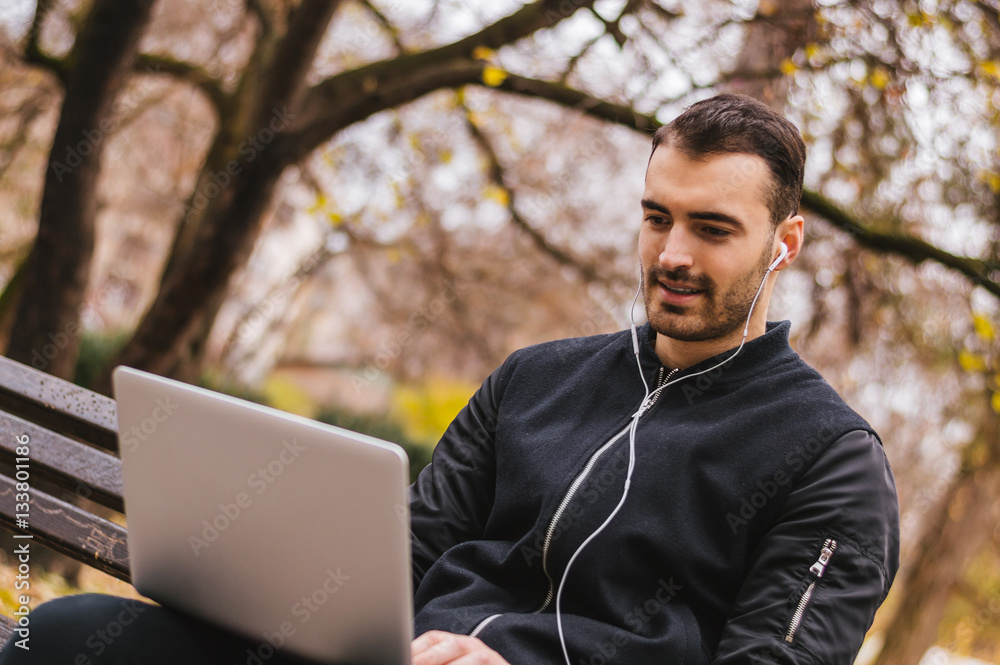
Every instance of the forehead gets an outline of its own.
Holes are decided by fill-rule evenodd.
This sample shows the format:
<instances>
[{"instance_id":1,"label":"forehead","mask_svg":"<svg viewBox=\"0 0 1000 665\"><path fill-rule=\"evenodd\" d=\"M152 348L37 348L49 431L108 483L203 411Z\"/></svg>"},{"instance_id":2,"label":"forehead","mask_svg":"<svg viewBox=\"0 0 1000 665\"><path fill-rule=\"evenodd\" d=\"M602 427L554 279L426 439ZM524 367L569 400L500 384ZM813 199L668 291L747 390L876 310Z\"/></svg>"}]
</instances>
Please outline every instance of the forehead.
<instances>
[{"instance_id":1,"label":"forehead","mask_svg":"<svg viewBox=\"0 0 1000 665\"><path fill-rule=\"evenodd\" d=\"M759 218L769 222L768 193L771 186L771 174L765 161L757 156L744 153L722 153L694 157L668 144L661 144L654 152L647 167L644 198L665 206L675 214L693 211L715 211L724 212L749 222Z\"/></svg>"}]
</instances>

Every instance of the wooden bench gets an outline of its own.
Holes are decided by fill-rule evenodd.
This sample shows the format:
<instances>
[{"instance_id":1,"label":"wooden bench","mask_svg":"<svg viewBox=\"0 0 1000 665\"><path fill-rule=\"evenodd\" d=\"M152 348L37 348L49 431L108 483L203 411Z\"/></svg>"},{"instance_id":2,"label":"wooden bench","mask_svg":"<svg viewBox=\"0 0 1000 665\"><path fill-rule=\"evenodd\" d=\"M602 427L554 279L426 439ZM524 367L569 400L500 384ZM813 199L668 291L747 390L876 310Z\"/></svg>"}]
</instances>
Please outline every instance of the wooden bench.
<instances>
[{"instance_id":1,"label":"wooden bench","mask_svg":"<svg viewBox=\"0 0 1000 665\"><path fill-rule=\"evenodd\" d=\"M74 504L75 497L83 497L97 504L121 513L123 509L120 460L118 456L116 403L111 399L0 356L0 526L14 533L15 548L28 543L28 568L32 569L31 554L40 544L125 581L130 581L129 564L125 528ZM26 517L20 517L16 499L19 470L21 480L27 474L30 499ZM16 620L0 615L0 645L15 636ZM26 434L29 453L29 461L18 470L17 449ZM30 588L13 590L16 598L22 594L35 597ZM7 551L7 560L16 567L19 563L13 551ZM46 493L38 487L44 481L52 491ZM33 573L29 571L25 577L30 584ZM28 528L17 524L23 518Z\"/></svg>"}]
</instances>

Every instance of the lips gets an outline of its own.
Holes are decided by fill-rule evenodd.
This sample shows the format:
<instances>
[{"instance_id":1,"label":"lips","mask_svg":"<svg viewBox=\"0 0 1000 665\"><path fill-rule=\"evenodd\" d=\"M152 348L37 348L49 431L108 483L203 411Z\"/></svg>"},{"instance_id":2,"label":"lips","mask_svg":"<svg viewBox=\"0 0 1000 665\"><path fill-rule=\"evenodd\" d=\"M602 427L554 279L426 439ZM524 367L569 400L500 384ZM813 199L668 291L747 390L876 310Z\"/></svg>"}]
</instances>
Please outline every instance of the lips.
<instances>
[{"instance_id":1,"label":"lips","mask_svg":"<svg viewBox=\"0 0 1000 665\"><path fill-rule=\"evenodd\" d=\"M686 305L691 303L705 293L705 289L699 288L695 285L688 282L670 280L668 279L658 279L656 282L661 300L666 304L675 305Z\"/></svg>"},{"instance_id":2,"label":"lips","mask_svg":"<svg viewBox=\"0 0 1000 665\"><path fill-rule=\"evenodd\" d=\"M660 285L665 289L673 293L681 295L692 295L703 292L703 290L692 287L677 286L661 282Z\"/></svg>"}]
</instances>

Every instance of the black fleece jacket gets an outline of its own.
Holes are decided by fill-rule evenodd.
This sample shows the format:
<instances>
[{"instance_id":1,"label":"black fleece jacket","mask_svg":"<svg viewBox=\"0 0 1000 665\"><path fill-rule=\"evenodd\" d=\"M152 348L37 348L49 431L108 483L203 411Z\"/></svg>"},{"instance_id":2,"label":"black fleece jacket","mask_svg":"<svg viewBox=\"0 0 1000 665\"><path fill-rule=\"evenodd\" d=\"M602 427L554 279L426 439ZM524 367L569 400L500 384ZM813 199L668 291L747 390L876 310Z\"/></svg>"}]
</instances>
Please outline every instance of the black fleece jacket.
<instances>
[{"instance_id":1,"label":"black fleece jacket","mask_svg":"<svg viewBox=\"0 0 1000 665\"><path fill-rule=\"evenodd\" d=\"M877 435L788 345L789 322L769 323L767 331L719 369L667 387L637 425L635 468L628 497L616 518L579 554L559 602L568 651L573 664L851 663L898 568L898 510L893 479ZM475 634L514 665L563 662L552 598L570 558L621 499L628 460L628 425L644 394L628 332L540 344L516 352L490 376L445 433L429 465L410 489L416 633L435 629ZM653 385L664 372L653 349L654 332L647 325L640 329L640 357L644 375ZM732 349L676 375L691 375L731 355Z\"/></svg>"}]
</instances>

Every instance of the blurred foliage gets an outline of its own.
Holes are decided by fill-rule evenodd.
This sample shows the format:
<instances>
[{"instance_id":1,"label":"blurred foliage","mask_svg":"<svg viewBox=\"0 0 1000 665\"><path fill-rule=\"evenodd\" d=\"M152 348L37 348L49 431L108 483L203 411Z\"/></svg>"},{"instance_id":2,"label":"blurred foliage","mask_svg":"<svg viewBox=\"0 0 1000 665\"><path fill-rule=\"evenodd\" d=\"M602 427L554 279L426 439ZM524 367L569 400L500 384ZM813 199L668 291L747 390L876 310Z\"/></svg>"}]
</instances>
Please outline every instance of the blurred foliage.
<instances>
[{"instance_id":1,"label":"blurred foliage","mask_svg":"<svg viewBox=\"0 0 1000 665\"><path fill-rule=\"evenodd\" d=\"M407 436L404 426L389 416L350 413L330 407L323 407L316 416L316 420L395 443L401 446L408 455L411 482L415 480L420 471L430 462L432 447L423 442L415 440Z\"/></svg>"},{"instance_id":2,"label":"blurred foliage","mask_svg":"<svg viewBox=\"0 0 1000 665\"><path fill-rule=\"evenodd\" d=\"M313 418L319 407L310 395L293 381L286 378L271 376L263 383L262 390L266 403L275 408L291 413Z\"/></svg>"},{"instance_id":3,"label":"blurred foliage","mask_svg":"<svg viewBox=\"0 0 1000 665\"><path fill-rule=\"evenodd\" d=\"M399 422L403 423L404 432L408 438L431 445L437 442L451 422L468 402L478 386L467 382L440 376L432 376L422 383L398 386L394 392L391 411Z\"/></svg>"},{"instance_id":4,"label":"blurred foliage","mask_svg":"<svg viewBox=\"0 0 1000 665\"><path fill-rule=\"evenodd\" d=\"M101 371L112 357L122 348L131 336L131 331L123 330L106 333L99 332L89 329L84 329L81 339L80 351L74 373L73 382L80 386L87 387L91 386Z\"/></svg>"}]
</instances>

